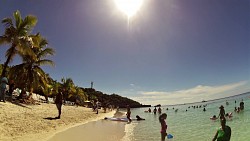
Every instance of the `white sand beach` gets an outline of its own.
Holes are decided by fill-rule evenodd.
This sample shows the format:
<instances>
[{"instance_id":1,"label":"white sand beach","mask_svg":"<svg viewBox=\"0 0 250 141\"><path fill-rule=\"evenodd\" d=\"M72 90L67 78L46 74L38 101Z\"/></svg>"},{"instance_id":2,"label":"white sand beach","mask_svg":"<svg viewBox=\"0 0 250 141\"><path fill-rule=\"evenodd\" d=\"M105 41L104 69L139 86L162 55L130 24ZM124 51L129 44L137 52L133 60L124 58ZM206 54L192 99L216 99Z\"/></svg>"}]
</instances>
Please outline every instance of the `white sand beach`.
<instances>
[{"instance_id":1,"label":"white sand beach","mask_svg":"<svg viewBox=\"0 0 250 141\"><path fill-rule=\"evenodd\" d=\"M115 111L107 113L99 112L99 114L95 114L91 108L78 107L74 106L62 106L62 112L61 119L56 119L58 120L52 119L58 115L58 112L55 104L40 103L40 105L27 105L18 103L14 103L6 102L7 103L0 102L0 141L35 141L33 140L40 141L46 141L50 139L54 134L64 131L69 128L100 119L102 119L105 117L109 117L114 115Z\"/></svg>"}]
</instances>

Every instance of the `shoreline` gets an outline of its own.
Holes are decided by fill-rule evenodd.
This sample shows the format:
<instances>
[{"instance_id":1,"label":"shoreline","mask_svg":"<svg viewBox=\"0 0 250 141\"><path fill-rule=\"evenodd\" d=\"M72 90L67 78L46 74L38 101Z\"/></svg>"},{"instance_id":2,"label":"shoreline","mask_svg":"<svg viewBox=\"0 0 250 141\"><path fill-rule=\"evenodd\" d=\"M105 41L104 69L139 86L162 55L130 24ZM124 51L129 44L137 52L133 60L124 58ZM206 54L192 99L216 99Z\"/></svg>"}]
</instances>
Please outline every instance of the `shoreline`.
<instances>
[{"instance_id":1,"label":"shoreline","mask_svg":"<svg viewBox=\"0 0 250 141\"><path fill-rule=\"evenodd\" d=\"M66 141L70 140L79 141L85 140L98 141L102 140L103 141L115 141L122 140L122 139L125 135L125 127L127 123L123 122L112 121L104 120L104 117L103 118L89 122L84 124L80 124L57 133L46 141ZM119 112L115 111L117 112L112 112L109 114L104 116L108 117L120 117L125 114L121 113L123 112Z\"/></svg>"},{"instance_id":2,"label":"shoreline","mask_svg":"<svg viewBox=\"0 0 250 141\"><path fill-rule=\"evenodd\" d=\"M115 110L111 111L107 113L103 113L103 111L99 112L99 114L95 114L90 108L71 106L67 106L63 105L61 119L54 120L54 117L56 117L58 113L57 109L55 105L56 104L39 103L39 105L29 105L18 103L12 103L8 102L4 103L0 102L0 141L6 141L4 140L15 141L31 141L35 140L42 141L47 141L56 134L67 130L68 129L97 120L102 119L107 116L114 116Z\"/></svg>"},{"instance_id":3,"label":"shoreline","mask_svg":"<svg viewBox=\"0 0 250 141\"><path fill-rule=\"evenodd\" d=\"M107 116L113 116L115 113L114 109L113 111L106 113L102 114L102 115L97 117L84 122L74 124L74 125L67 127L63 127L63 129L59 130L56 132L55 132L44 140L42 141L50 141L55 136L58 134L60 134L67 131L68 130L70 130L74 128L79 126L83 126L92 122L96 122L103 119Z\"/></svg>"}]
</instances>

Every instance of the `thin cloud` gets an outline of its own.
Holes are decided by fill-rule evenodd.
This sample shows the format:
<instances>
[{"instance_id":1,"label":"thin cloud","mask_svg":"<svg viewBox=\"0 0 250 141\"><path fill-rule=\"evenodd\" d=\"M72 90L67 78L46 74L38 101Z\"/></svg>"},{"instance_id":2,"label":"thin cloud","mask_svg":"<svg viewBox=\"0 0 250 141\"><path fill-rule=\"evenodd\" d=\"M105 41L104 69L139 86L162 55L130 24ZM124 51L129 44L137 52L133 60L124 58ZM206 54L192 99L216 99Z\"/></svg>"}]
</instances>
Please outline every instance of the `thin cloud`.
<instances>
[{"instance_id":1,"label":"thin cloud","mask_svg":"<svg viewBox=\"0 0 250 141\"><path fill-rule=\"evenodd\" d=\"M132 98L135 100L142 102L153 104L160 104L158 103L167 104L177 104L182 103L197 102L203 100L208 100L230 96L238 94L242 92L246 92L248 90L246 86L248 82L246 81L242 81L240 82L217 86L209 86L199 85L195 87L188 89L176 91L169 92L165 91L143 91L139 92L140 96Z\"/></svg>"},{"instance_id":2,"label":"thin cloud","mask_svg":"<svg viewBox=\"0 0 250 141\"><path fill-rule=\"evenodd\" d=\"M130 86L134 86L135 85L131 83Z\"/></svg>"}]
</instances>

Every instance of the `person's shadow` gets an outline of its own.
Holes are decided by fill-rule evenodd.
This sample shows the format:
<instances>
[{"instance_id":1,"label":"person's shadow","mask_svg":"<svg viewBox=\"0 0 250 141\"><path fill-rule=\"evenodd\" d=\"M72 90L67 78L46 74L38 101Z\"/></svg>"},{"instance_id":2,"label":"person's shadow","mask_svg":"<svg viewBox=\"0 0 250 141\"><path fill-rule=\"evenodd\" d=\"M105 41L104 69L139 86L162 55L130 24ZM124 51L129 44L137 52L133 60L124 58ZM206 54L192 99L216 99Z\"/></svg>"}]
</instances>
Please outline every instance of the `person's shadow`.
<instances>
[{"instance_id":1,"label":"person's shadow","mask_svg":"<svg viewBox=\"0 0 250 141\"><path fill-rule=\"evenodd\" d=\"M50 120L56 120L60 118L57 117L47 117L43 119Z\"/></svg>"}]
</instances>

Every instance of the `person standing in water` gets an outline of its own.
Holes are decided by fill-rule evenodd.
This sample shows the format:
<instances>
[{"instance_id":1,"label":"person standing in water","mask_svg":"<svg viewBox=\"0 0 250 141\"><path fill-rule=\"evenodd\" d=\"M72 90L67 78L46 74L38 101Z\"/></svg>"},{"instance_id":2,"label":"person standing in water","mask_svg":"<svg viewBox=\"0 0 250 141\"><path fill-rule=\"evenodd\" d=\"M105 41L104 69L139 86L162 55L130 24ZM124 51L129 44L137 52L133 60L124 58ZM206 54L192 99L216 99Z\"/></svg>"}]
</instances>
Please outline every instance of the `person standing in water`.
<instances>
[{"instance_id":1,"label":"person standing in water","mask_svg":"<svg viewBox=\"0 0 250 141\"><path fill-rule=\"evenodd\" d=\"M131 115L130 107L131 106L127 105L127 113L126 114L129 121L130 123L132 121L130 117Z\"/></svg>"},{"instance_id":2,"label":"person standing in water","mask_svg":"<svg viewBox=\"0 0 250 141\"><path fill-rule=\"evenodd\" d=\"M167 125L165 119L166 121L167 115L168 114L164 113L159 116L159 121L161 124L161 132L160 130L161 136L161 141L165 141L166 135L167 137L167 131L166 133L167 127Z\"/></svg>"},{"instance_id":3,"label":"person standing in water","mask_svg":"<svg viewBox=\"0 0 250 141\"><path fill-rule=\"evenodd\" d=\"M161 107L158 108L158 113L161 114L162 110L161 111Z\"/></svg>"},{"instance_id":4,"label":"person standing in water","mask_svg":"<svg viewBox=\"0 0 250 141\"><path fill-rule=\"evenodd\" d=\"M220 112L218 117L220 117L220 119L226 118L225 117L225 111L223 105L221 105L220 108Z\"/></svg>"},{"instance_id":5,"label":"person standing in water","mask_svg":"<svg viewBox=\"0 0 250 141\"><path fill-rule=\"evenodd\" d=\"M153 111L153 112L155 115L157 111L156 106Z\"/></svg>"},{"instance_id":6,"label":"person standing in water","mask_svg":"<svg viewBox=\"0 0 250 141\"><path fill-rule=\"evenodd\" d=\"M242 98L242 101L240 103L240 110L244 110L244 103Z\"/></svg>"},{"instance_id":7,"label":"person standing in water","mask_svg":"<svg viewBox=\"0 0 250 141\"><path fill-rule=\"evenodd\" d=\"M231 129L230 127L226 125L226 120L227 119L223 118L219 121L221 122L221 126L217 131L212 141L217 141L215 140L220 141L230 141L231 135Z\"/></svg>"}]
</instances>

